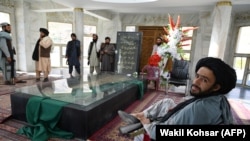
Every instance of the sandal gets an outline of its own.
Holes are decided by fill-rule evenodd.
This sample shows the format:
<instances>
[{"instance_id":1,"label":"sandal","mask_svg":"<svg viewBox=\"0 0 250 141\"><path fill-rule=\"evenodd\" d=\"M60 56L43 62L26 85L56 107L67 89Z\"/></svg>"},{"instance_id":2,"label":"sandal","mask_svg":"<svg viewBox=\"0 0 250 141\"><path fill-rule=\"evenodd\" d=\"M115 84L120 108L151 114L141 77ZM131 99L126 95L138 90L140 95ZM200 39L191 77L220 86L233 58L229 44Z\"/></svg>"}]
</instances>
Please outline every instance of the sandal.
<instances>
[{"instance_id":1,"label":"sandal","mask_svg":"<svg viewBox=\"0 0 250 141\"><path fill-rule=\"evenodd\" d=\"M25 83L27 82L23 80L19 80L14 83Z\"/></svg>"},{"instance_id":2,"label":"sandal","mask_svg":"<svg viewBox=\"0 0 250 141\"><path fill-rule=\"evenodd\" d=\"M5 80L4 85L16 85L10 81L6 81Z\"/></svg>"}]
</instances>

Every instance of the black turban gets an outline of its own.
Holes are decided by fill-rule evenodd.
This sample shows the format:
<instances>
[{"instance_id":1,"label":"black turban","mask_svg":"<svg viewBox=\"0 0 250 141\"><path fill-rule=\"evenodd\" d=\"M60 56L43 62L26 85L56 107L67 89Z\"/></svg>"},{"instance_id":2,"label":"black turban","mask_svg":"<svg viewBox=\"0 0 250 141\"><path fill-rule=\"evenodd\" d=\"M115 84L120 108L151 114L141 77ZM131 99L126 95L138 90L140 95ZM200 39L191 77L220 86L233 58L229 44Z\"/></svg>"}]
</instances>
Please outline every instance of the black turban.
<instances>
[{"instance_id":1,"label":"black turban","mask_svg":"<svg viewBox=\"0 0 250 141\"><path fill-rule=\"evenodd\" d=\"M226 94L232 90L236 85L237 77L235 70L223 61L221 59L217 58L210 57L206 57L199 60L196 66L195 71L196 72L198 71L200 67L206 67L213 71L214 74L216 78L216 84L218 84L222 87L216 92L223 94Z\"/></svg>"},{"instance_id":2,"label":"black turban","mask_svg":"<svg viewBox=\"0 0 250 141\"><path fill-rule=\"evenodd\" d=\"M41 32L48 36L49 35L49 31L48 30L44 28L40 28L40 32Z\"/></svg>"}]
</instances>

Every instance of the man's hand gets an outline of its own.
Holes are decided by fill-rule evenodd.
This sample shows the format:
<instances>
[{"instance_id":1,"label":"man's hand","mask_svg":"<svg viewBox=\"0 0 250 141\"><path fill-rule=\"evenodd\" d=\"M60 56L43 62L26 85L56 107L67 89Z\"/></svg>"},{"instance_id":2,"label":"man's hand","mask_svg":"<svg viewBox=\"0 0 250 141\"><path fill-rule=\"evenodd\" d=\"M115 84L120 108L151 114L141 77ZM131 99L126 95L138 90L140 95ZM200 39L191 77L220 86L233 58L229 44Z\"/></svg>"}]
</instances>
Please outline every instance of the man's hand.
<instances>
[{"instance_id":1,"label":"man's hand","mask_svg":"<svg viewBox=\"0 0 250 141\"><path fill-rule=\"evenodd\" d=\"M12 60L11 57L6 57L7 60L10 64Z\"/></svg>"},{"instance_id":2,"label":"man's hand","mask_svg":"<svg viewBox=\"0 0 250 141\"><path fill-rule=\"evenodd\" d=\"M149 119L144 117L145 118L138 119L140 120L142 124L149 124L150 122L150 120Z\"/></svg>"},{"instance_id":3,"label":"man's hand","mask_svg":"<svg viewBox=\"0 0 250 141\"><path fill-rule=\"evenodd\" d=\"M139 112L141 113L133 113L130 115L137 117L135 118L139 119L142 124L149 124L150 122L150 120L149 119L145 117L143 112Z\"/></svg>"}]
</instances>

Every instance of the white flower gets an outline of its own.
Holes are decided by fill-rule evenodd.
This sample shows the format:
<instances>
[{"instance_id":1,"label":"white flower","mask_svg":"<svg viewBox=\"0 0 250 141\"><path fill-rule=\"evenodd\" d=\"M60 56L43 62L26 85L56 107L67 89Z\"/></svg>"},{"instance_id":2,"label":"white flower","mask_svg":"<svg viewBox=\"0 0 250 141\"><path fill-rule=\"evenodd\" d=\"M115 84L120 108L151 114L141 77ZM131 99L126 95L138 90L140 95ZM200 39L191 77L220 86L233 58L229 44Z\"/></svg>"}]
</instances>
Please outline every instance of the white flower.
<instances>
[{"instance_id":1,"label":"white flower","mask_svg":"<svg viewBox=\"0 0 250 141\"><path fill-rule=\"evenodd\" d=\"M163 78L168 79L170 78L170 73L169 72L165 72L162 74Z\"/></svg>"},{"instance_id":2,"label":"white flower","mask_svg":"<svg viewBox=\"0 0 250 141\"><path fill-rule=\"evenodd\" d=\"M157 49L157 53L161 58L165 53L164 48L162 47L158 47Z\"/></svg>"}]
</instances>

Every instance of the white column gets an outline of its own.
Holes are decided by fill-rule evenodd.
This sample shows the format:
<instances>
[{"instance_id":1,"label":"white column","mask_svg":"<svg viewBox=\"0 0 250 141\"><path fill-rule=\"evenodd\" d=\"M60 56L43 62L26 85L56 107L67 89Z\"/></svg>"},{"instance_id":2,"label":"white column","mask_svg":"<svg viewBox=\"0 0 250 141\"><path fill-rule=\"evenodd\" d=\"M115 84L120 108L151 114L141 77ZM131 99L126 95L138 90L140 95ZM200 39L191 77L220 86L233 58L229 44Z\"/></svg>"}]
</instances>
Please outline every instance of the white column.
<instances>
[{"instance_id":1,"label":"white column","mask_svg":"<svg viewBox=\"0 0 250 141\"><path fill-rule=\"evenodd\" d=\"M230 1L220 1L222 2L218 2L214 10L213 25L212 33L211 38L208 56L217 57L223 59L225 54L227 39L229 31L231 18L232 5Z\"/></svg>"},{"instance_id":2,"label":"white column","mask_svg":"<svg viewBox=\"0 0 250 141\"><path fill-rule=\"evenodd\" d=\"M83 19L84 15L83 12L83 8L75 8L73 14L73 31L76 35L78 39L81 43L81 62L80 60L81 68L80 66L81 70L81 74L83 74L83 64L87 64L84 62L83 61L83 35L84 37L83 30L83 24L84 26Z\"/></svg>"},{"instance_id":3,"label":"white column","mask_svg":"<svg viewBox=\"0 0 250 141\"><path fill-rule=\"evenodd\" d=\"M27 51L27 41L29 39L25 37L29 37L27 35L27 30L30 28L25 28L28 26L26 25L25 24L25 19L26 21L28 16L25 17L28 7L24 1L22 0L16 2L16 8L15 12L16 18L15 20L16 24L17 46L16 48L17 52L16 57L17 61L16 65L17 65L16 69L18 70L27 71L27 63L32 63L29 61L32 61L31 56L32 56L31 52Z\"/></svg>"}]
</instances>

